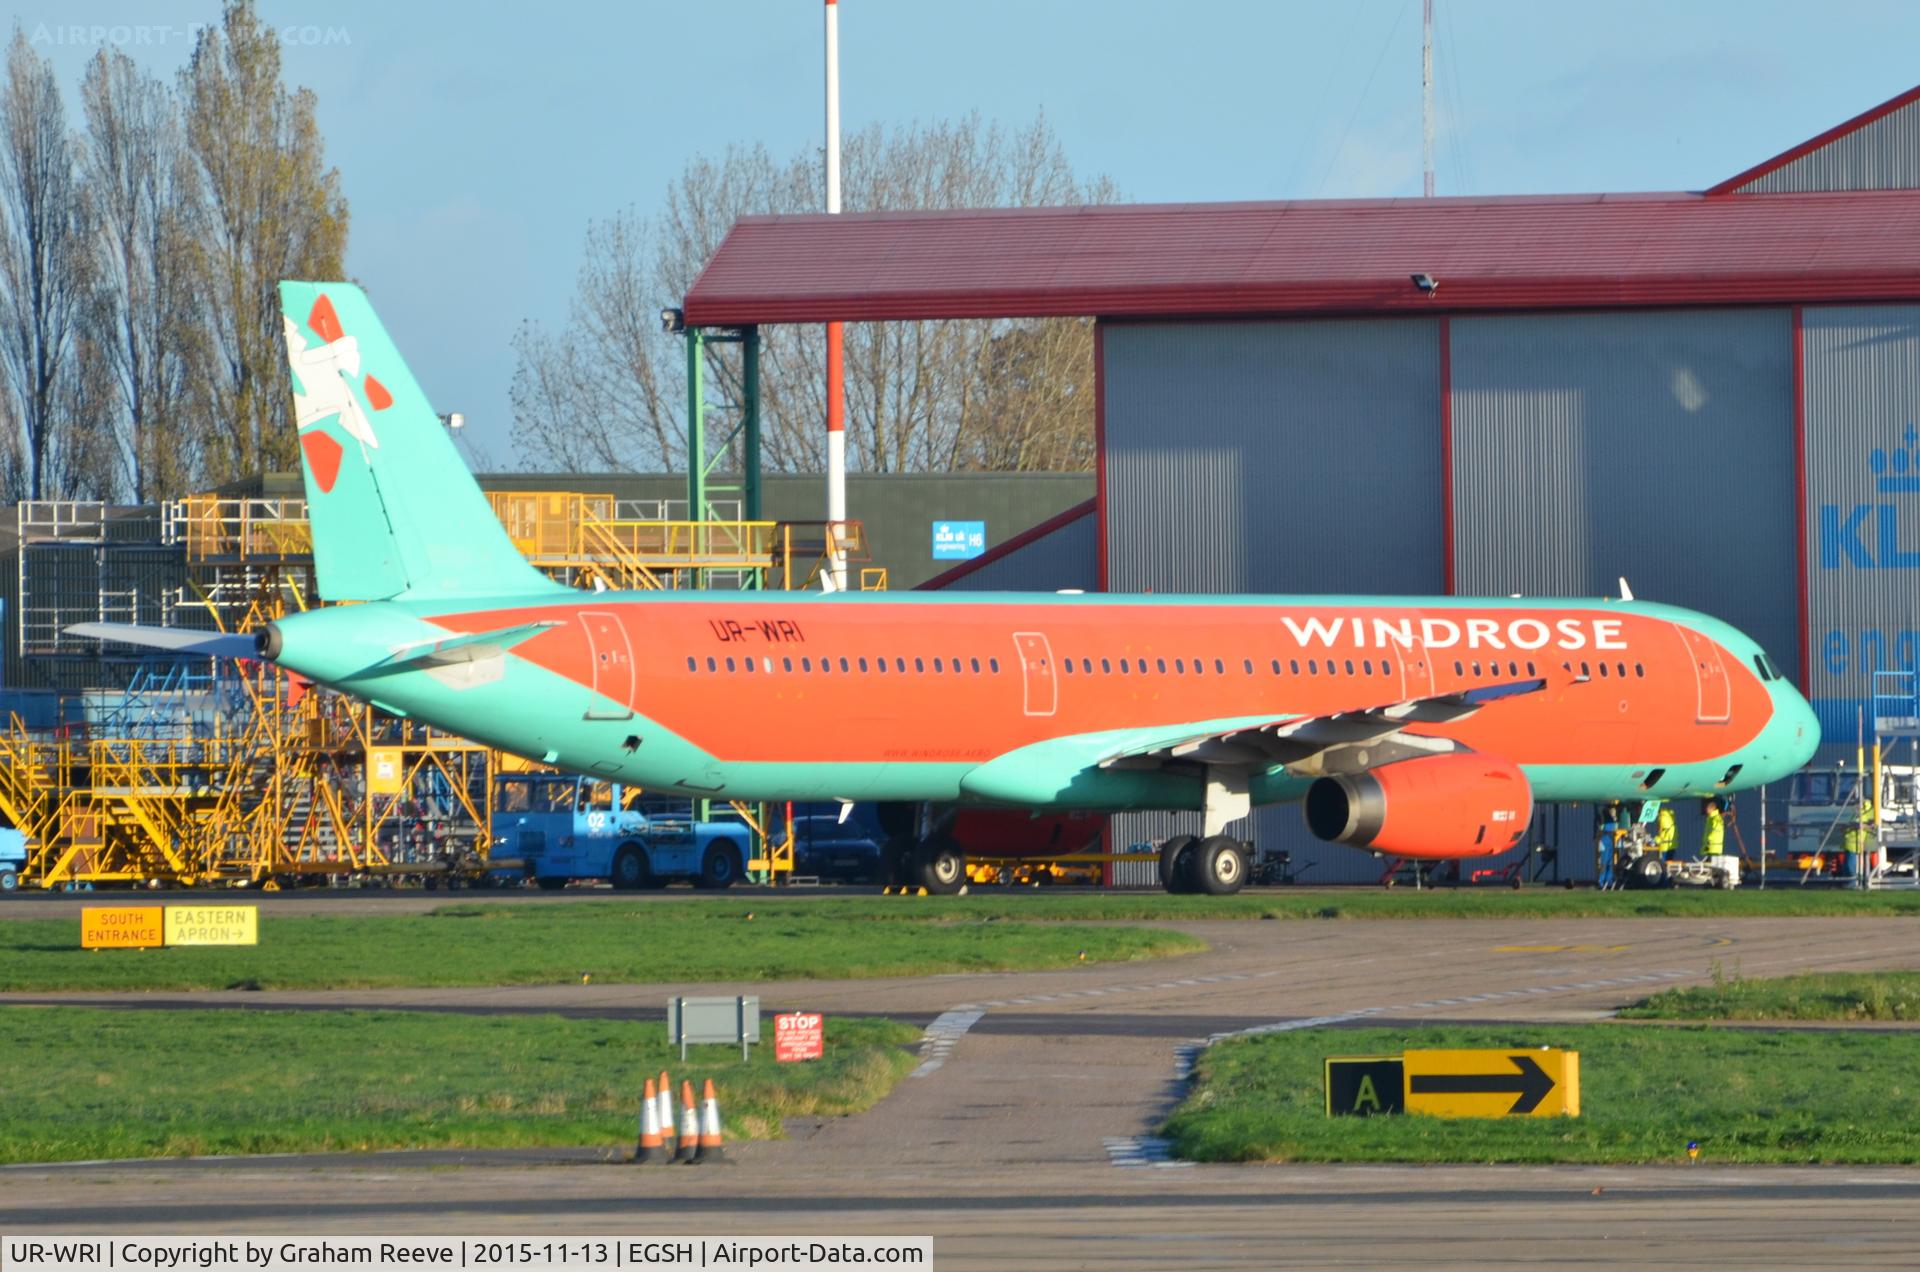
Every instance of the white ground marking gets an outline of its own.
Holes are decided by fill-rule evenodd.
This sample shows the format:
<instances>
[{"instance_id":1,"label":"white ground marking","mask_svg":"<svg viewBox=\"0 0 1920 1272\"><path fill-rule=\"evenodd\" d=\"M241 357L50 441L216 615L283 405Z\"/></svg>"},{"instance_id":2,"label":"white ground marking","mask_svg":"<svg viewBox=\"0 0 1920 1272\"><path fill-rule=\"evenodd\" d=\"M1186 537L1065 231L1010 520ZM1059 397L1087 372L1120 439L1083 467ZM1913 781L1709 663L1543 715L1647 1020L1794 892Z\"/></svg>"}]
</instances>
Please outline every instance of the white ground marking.
<instances>
[{"instance_id":1,"label":"white ground marking","mask_svg":"<svg viewBox=\"0 0 1920 1272\"><path fill-rule=\"evenodd\" d=\"M908 1075L915 1078L928 1076L942 1067L954 1047L970 1028L984 1016L985 1010L978 1005L968 1004L943 1013L928 1025L923 1038L922 1063Z\"/></svg>"},{"instance_id":2,"label":"white ground marking","mask_svg":"<svg viewBox=\"0 0 1920 1272\"><path fill-rule=\"evenodd\" d=\"M1132 1168L1148 1167L1157 1168L1191 1168L1195 1163L1170 1159L1171 1142L1163 1138L1151 1136L1106 1137L1103 1142L1112 1166Z\"/></svg>"}]
</instances>

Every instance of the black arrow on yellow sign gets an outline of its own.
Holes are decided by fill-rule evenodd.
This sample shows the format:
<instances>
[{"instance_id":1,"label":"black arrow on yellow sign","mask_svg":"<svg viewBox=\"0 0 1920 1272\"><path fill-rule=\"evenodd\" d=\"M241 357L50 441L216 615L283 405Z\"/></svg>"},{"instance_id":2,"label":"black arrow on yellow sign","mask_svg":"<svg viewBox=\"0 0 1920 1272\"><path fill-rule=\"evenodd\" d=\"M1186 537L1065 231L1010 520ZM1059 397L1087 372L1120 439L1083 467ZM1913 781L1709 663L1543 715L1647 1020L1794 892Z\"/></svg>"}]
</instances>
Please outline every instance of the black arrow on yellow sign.
<instances>
[{"instance_id":1,"label":"black arrow on yellow sign","mask_svg":"<svg viewBox=\"0 0 1920 1272\"><path fill-rule=\"evenodd\" d=\"M1517 1097L1508 1114L1526 1114L1531 1112L1554 1090L1555 1080L1526 1054L1514 1054L1507 1057L1517 1071L1513 1073L1489 1074L1413 1074L1408 1077L1410 1094L1513 1094Z\"/></svg>"}]
</instances>

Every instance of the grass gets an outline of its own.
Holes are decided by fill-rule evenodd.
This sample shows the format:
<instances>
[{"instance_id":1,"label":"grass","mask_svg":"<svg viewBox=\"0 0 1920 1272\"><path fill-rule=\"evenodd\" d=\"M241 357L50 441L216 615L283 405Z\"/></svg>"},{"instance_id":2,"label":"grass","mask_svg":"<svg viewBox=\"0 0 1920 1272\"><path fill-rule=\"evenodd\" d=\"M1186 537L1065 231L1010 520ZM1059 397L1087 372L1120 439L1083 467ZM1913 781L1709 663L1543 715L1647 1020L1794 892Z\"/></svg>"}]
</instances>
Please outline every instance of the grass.
<instances>
[{"instance_id":1,"label":"grass","mask_svg":"<svg viewBox=\"0 0 1920 1272\"><path fill-rule=\"evenodd\" d=\"M1826 1021L1864 1021L1895 1022L1920 1020L1920 972L1824 973L1747 980L1735 973L1730 977L1716 967L1713 985L1664 991L1622 1011L1623 1017L1654 1020Z\"/></svg>"},{"instance_id":2,"label":"grass","mask_svg":"<svg viewBox=\"0 0 1920 1272\"><path fill-rule=\"evenodd\" d=\"M544 905L462 904L410 915L279 916L264 908L257 947L189 947L149 950L81 951L78 918L0 922L0 991L380 988L544 984L578 981L584 972L601 982L699 982L916 976L960 972L1044 969L1093 962L1145 959L1204 950L1199 939L1168 930L1017 923L924 902L871 898L865 904L733 901L589 902Z\"/></svg>"},{"instance_id":3,"label":"grass","mask_svg":"<svg viewBox=\"0 0 1920 1272\"><path fill-rule=\"evenodd\" d=\"M1135 893L995 892L938 901L948 913L1034 920L1088 920L1133 921L1200 919L1632 918L1845 917L1920 916L1920 892L1862 892L1795 888L1745 889L1732 892L1686 889L1635 892L1534 886L1518 890L1490 887L1441 888L1418 891L1400 888L1257 889L1229 897L1175 896L1156 891ZM856 898L819 904L858 905Z\"/></svg>"},{"instance_id":4,"label":"grass","mask_svg":"<svg viewBox=\"0 0 1920 1272\"><path fill-rule=\"evenodd\" d=\"M714 1078L727 1134L734 1138L777 1138L785 1116L851 1114L874 1104L916 1061L903 1047L920 1031L892 1020L828 1018L824 1059L804 1064L774 1064L769 1041L744 1065L733 1047L697 1047L683 1067L661 1024L539 1017L480 1017L371 1012L112 1011L97 1008L0 1008L0 1036L7 1037L7 1098L0 1102L0 1162L449 1147L601 1146L631 1152L642 1082L666 1068L674 1080Z\"/></svg>"},{"instance_id":5,"label":"grass","mask_svg":"<svg viewBox=\"0 0 1920 1272\"><path fill-rule=\"evenodd\" d=\"M1686 1162L1686 1144L1697 1140L1703 1161L1749 1163L1920 1163L1920 1121L1897 1114L1916 1094L1911 1037L1836 1031L1760 1031L1600 1024L1301 1031L1231 1040L1212 1046L1199 1060L1196 1086L1165 1127L1180 1156L1205 1161L1492 1163L1615 1163ZM1322 1061L1326 1055L1397 1054L1407 1048L1524 1046L1566 1046L1580 1052L1581 1118L1443 1119L1419 1116L1329 1117L1323 1112Z\"/></svg>"}]
</instances>

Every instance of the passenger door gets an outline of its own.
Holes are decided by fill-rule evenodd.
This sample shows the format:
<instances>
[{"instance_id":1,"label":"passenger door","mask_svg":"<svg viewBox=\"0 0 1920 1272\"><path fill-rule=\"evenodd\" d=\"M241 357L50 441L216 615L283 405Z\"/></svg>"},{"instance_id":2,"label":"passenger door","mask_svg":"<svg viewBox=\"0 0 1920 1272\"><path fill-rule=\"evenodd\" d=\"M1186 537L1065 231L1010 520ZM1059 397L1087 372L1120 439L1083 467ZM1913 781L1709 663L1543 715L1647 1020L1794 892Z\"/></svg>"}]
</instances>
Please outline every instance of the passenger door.
<instances>
[{"instance_id":1,"label":"passenger door","mask_svg":"<svg viewBox=\"0 0 1920 1272\"><path fill-rule=\"evenodd\" d=\"M1723 724L1730 720L1730 683L1721 648L1707 636L1681 625L1675 624L1687 649L1696 682L1696 719L1698 723Z\"/></svg>"},{"instance_id":2,"label":"passenger door","mask_svg":"<svg viewBox=\"0 0 1920 1272\"><path fill-rule=\"evenodd\" d=\"M631 719L634 682L633 658L630 641L617 615L604 611L585 611L580 616L588 642L593 690L616 704L615 709L597 706L586 713L589 719Z\"/></svg>"},{"instance_id":3,"label":"passenger door","mask_svg":"<svg viewBox=\"0 0 1920 1272\"><path fill-rule=\"evenodd\" d=\"M1015 632L1013 636L1017 656L1022 668L1024 699L1024 715L1044 717L1055 715L1057 709L1058 687L1050 645L1045 634L1030 632Z\"/></svg>"}]
</instances>

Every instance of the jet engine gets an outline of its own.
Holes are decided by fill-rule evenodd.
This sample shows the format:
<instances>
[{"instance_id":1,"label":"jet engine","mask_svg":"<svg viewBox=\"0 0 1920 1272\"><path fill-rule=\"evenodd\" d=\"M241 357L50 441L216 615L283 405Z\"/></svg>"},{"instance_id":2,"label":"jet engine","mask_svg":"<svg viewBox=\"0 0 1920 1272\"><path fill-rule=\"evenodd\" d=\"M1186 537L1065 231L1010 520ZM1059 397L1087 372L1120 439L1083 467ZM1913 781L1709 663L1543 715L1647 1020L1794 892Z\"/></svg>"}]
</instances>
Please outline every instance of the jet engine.
<instances>
[{"instance_id":1,"label":"jet engine","mask_svg":"<svg viewBox=\"0 0 1920 1272\"><path fill-rule=\"evenodd\" d=\"M1505 852L1522 841L1530 823L1533 804L1528 780L1517 765L1501 757L1467 751L1395 762L1356 774L1322 777L1308 788L1304 803L1308 828L1319 838L1400 857L1434 859L1489 856Z\"/></svg>"}]
</instances>

